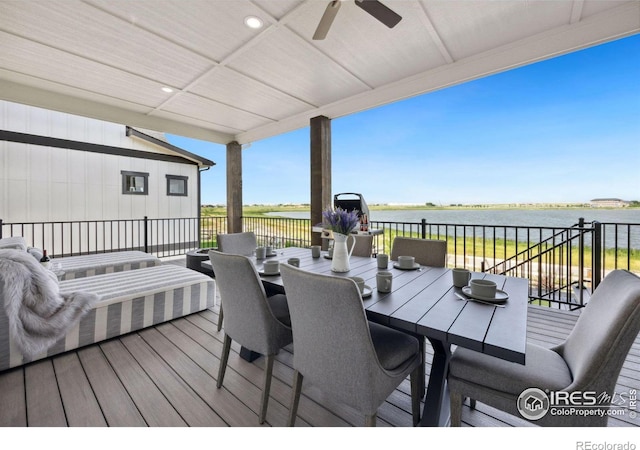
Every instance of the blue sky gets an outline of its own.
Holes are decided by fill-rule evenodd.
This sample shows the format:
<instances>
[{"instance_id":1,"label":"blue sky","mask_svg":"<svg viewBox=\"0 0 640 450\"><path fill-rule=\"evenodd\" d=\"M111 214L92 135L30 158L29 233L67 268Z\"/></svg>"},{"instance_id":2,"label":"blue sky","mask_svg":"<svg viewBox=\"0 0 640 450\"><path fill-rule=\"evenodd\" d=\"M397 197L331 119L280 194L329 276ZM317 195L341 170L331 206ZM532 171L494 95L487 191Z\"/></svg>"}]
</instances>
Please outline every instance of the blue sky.
<instances>
[{"instance_id":1,"label":"blue sky","mask_svg":"<svg viewBox=\"0 0 640 450\"><path fill-rule=\"evenodd\" d=\"M332 192L361 192L368 203L466 204L566 202L586 202L597 197L615 197L627 200L640 200L640 35L631 37L349 116L332 120ZM256 142L243 151L243 204L309 203L309 127ZM169 135L172 144L213 160L217 165L202 175L202 203L226 204L225 146Z\"/></svg>"}]
</instances>

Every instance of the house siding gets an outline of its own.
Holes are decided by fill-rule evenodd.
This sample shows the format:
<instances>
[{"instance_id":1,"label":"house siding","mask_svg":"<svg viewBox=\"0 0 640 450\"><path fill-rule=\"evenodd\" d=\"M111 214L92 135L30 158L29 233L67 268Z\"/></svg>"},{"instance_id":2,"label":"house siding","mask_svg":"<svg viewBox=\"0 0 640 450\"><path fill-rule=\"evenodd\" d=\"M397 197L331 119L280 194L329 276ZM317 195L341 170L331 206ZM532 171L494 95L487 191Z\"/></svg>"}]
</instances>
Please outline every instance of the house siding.
<instances>
[{"instance_id":1,"label":"house siding","mask_svg":"<svg viewBox=\"0 0 640 450\"><path fill-rule=\"evenodd\" d=\"M156 144L126 136L126 126L0 101L0 130L15 137L19 132L27 136L54 138L55 146L40 145L44 141L38 140L39 144L0 140L0 218L6 223L119 220L133 219L197 217L199 213L198 196L199 165ZM148 195L127 195L122 193L122 171L148 172ZM188 196L167 196L166 174L188 177ZM88 151L61 147L60 139L72 141L75 148L81 143L98 144ZM108 153L100 152L100 146L104 146ZM116 154L118 149L123 149L122 154Z\"/></svg>"}]
</instances>

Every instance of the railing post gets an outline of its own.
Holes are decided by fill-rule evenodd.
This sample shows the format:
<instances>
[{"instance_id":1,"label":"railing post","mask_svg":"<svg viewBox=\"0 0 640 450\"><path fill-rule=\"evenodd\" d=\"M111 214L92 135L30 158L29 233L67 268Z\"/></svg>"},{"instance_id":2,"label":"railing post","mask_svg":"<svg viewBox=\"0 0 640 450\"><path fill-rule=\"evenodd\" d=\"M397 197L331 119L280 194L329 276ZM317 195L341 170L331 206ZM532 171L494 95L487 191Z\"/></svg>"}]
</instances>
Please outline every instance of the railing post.
<instances>
[{"instance_id":1,"label":"railing post","mask_svg":"<svg viewBox=\"0 0 640 450\"><path fill-rule=\"evenodd\" d=\"M421 220L421 235L422 239L426 239L426 219L424 218L422 219Z\"/></svg>"},{"instance_id":2,"label":"railing post","mask_svg":"<svg viewBox=\"0 0 640 450\"><path fill-rule=\"evenodd\" d=\"M601 281L602 271L602 223L595 221L593 223L592 251L592 292L594 291Z\"/></svg>"},{"instance_id":3,"label":"railing post","mask_svg":"<svg viewBox=\"0 0 640 450\"><path fill-rule=\"evenodd\" d=\"M145 253L148 253L148 217L146 216L144 216L144 249Z\"/></svg>"},{"instance_id":4,"label":"railing post","mask_svg":"<svg viewBox=\"0 0 640 450\"><path fill-rule=\"evenodd\" d=\"M584 307L584 225L585 223L584 218L580 217L578 222L579 232L579 250L578 254L579 262L578 260L579 270L578 278L579 298L579 304ZM571 245L569 245L569 253L571 250Z\"/></svg>"}]
</instances>

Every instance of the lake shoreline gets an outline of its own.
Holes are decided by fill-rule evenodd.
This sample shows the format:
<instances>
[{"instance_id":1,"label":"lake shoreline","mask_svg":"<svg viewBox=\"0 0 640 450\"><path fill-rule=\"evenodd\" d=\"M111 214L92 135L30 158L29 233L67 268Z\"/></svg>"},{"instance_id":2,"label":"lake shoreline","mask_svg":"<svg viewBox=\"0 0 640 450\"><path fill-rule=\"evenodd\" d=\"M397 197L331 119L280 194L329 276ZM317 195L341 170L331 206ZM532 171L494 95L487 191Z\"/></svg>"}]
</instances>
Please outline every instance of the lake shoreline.
<instances>
[{"instance_id":1,"label":"lake shoreline","mask_svg":"<svg viewBox=\"0 0 640 450\"><path fill-rule=\"evenodd\" d=\"M593 207L588 204L562 203L543 203L539 204L499 204L465 205L433 206L396 204L374 204L368 205L369 211L477 211L498 210L521 211L558 210L578 210L611 211L640 210L638 206L618 207ZM260 205L243 205L243 216L266 215L277 218L277 213L303 212L310 213L310 206L306 204L281 204L275 205L264 204ZM202 216L226 216L226 207L222 205L202 205Z\"/></svg>"}]
</instances>

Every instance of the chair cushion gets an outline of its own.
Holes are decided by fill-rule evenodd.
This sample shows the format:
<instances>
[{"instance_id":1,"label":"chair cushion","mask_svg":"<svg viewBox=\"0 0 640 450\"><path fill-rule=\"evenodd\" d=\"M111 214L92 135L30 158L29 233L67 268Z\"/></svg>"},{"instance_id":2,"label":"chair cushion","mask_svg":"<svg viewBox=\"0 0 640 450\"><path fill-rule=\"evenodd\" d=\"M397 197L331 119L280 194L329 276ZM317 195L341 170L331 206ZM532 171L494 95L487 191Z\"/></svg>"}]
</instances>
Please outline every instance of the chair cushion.
<instances>
[{"instance_id":1,"label":"chair cushion","mask_svg":"<svg viewBox=\"0 0 640 450\"><path fill-rule=\"evenodd\" d=\"M282 294L277 294L270 297L267 297L267 301L275 317L281 322L291 328L291 322L289 309L286 296Z\"/></svg>"},{"instance_id":2,"label":"chair cushion","mask_svg":"<svg viewBox=\"0 0 640 450\"><path fill-rule=\"evenodd\" d=\"M393 370L400 366L408 360L415 357L416 353L419 352L419 343L416 338L406 333L375 323L369 322L369 327L372 341L379 361L382 367L387 370Z\"/></svg>"},{"instance_id":3,"label":"chair cushion","mask_svg":"<svg viewBox=\"0 0 640 450\"><path fill-rule=\"evenodd\" d=\"M450 375L469 382L503 392L518 395L527 388L536 387L540 389L559 390L569 386L573 380L569 369L563 358L555 351L532 344L527 344L526 351L526 364L524 365L507 361L471 350L458 347L451 358L449 367Z\"/></svg>"}]
</instances>

